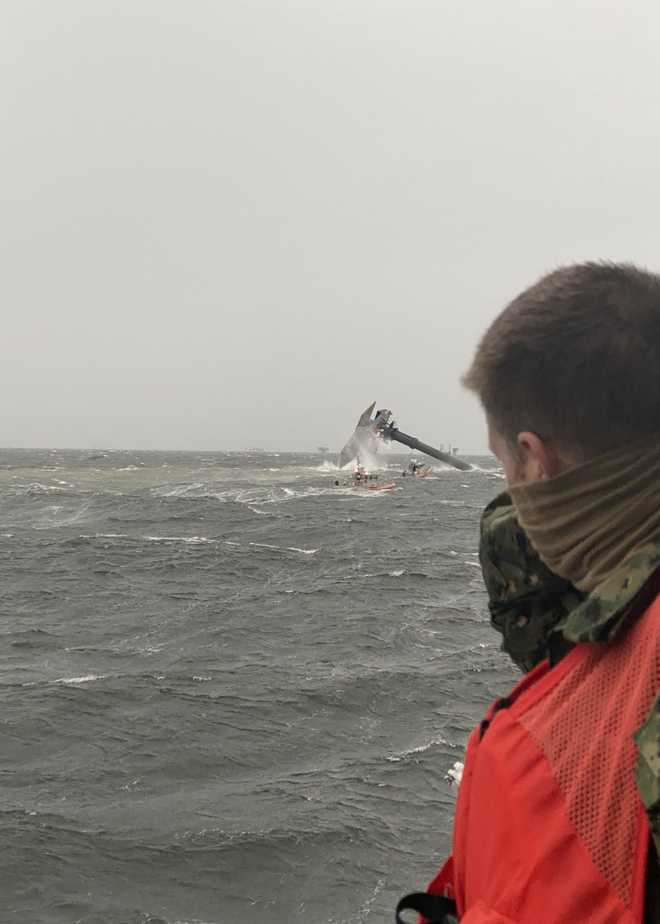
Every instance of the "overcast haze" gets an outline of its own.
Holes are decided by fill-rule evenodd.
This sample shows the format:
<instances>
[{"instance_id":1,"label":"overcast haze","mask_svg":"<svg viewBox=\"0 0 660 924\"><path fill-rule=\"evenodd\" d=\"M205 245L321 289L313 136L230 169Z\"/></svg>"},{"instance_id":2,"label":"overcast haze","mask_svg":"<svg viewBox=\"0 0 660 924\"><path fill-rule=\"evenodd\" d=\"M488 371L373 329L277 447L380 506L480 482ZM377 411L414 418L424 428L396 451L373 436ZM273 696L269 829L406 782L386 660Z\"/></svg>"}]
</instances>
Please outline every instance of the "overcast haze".
<instances>
[{"instance_id":1,"label":"overcast haze","mask_svg":"<svg viewBox=\"0 0 660 924\"><path fill-rule=\"evenodd\" d=\"M468 452L487 445L480 410L458 381L487 322L516 292L557 263L584 258L630 259L657 270L660 121L659 8L655 2L445 2L441 0L215 0L116 0L4 0L0 8L2 407L2 445L167 448L313 448L320 442L339 449L362 409L373 400L393 408L401 427L431 442L451 441Z\"/></svg>"}]
</instances>

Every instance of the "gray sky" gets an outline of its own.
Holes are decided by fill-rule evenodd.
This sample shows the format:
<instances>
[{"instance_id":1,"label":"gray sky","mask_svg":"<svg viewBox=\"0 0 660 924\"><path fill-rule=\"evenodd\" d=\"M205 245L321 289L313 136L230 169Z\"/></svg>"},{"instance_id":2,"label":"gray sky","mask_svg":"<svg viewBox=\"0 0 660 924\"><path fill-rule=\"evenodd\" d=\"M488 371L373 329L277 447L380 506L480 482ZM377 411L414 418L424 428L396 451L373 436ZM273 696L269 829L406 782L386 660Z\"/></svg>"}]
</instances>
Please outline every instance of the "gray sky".
<instances>
[{"instance_id":1,"label":"gray sky","mask_svg":"<svg viewBox=\"0 0 660 924\"><path fill-rule=\"evenodd\" d=\"M4 0L0 7L0 200L2 392L0 441L3 445L162 448L310 448L321 442L338 448L369 401L393 407L401 427L432 443L450 440L467 451L486 445L480 409L457 383L488 320L520 289L557 263L584 258L630 259L658 270L660 182L660 7L654 2L599 0L296 0Z\"/></svg>"}]
</instances>

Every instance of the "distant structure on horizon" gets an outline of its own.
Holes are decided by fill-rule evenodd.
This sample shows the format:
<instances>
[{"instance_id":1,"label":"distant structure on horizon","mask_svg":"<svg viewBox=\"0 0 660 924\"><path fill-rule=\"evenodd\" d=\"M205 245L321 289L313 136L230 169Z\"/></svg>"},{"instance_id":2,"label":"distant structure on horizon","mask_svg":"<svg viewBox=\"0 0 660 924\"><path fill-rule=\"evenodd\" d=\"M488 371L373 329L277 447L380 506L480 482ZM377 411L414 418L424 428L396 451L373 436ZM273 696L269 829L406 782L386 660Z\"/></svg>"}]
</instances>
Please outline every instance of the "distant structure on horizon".
<instances>
[{"instance_id":1,"label":"distant structure on horizon","mask_svg":"<svg viewBox=\"0 0 660 924\"><path fill-rule=\"evenodd\" d=\"M329 452L329 447L320 445L320 446L317 447L318 452L325 453L325 452Z\"/></svg>"}]
</instances>

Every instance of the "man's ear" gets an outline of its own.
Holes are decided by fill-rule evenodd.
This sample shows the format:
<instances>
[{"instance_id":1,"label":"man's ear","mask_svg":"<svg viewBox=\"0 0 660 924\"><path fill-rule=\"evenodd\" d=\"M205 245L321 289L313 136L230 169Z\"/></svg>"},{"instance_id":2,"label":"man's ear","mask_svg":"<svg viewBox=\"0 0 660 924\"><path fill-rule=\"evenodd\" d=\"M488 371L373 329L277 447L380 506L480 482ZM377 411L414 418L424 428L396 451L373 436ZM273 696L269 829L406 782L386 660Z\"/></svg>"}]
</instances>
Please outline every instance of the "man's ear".
<instances>
[{"instance_id":1,"label":"man's ear","mask_svg":"<svg viewBox=\"0 0 660 924\"><path fill-rule=\"evenodd\" d=\"M524 481L529 482L541 481L553 478L560 474L564 467L558 454L554 448L535 433L531 431L523 431L517 435L517 444L521 462L521 466L524 473Z\"/></svg>"}]
</instances>

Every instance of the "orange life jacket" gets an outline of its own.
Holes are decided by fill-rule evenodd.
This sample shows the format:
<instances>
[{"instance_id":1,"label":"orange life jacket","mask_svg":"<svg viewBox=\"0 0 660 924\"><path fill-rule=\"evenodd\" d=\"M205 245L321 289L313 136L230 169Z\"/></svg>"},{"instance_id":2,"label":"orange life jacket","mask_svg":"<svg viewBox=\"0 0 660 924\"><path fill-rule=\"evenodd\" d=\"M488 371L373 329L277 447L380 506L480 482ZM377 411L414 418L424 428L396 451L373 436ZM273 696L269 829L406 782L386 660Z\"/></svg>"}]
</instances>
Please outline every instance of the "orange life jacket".
<instances>
[{"instance_id":1,"label":"orange life jacket","mask_svg":"<svg viewBox=\"0 0 660 924\"><path fill-rule=\"evenodd\" d=\"M455 899L462 924L585 924L632 924L643 920L649 825L635 782L636 749L632 735L643 724L660 685L660 600L660 596L621 638L610 645L580 644L552 669L546 660L526 676L506 699L494 703L480 727L470 736L456 810L452 856L429 886L428 891Z\"/></svg>"}]
</instances>

